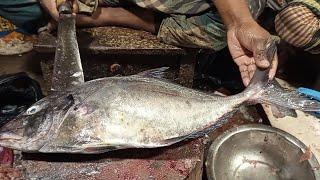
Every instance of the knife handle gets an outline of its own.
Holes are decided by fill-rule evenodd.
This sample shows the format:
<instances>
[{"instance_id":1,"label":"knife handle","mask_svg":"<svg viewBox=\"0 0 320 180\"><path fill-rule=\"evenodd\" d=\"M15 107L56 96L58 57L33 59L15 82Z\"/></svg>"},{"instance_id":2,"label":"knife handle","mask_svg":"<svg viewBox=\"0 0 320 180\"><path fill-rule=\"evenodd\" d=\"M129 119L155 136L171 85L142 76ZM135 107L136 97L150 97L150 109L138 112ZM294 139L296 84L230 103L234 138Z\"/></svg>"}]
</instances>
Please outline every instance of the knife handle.
<instances>
[{"instance_id":1,"label":"knife handle","mask_svg":"<svg viewBox=\"0 0 320 180\"><path fill-rule=\"evenodd\" d=\"M72 5L70 1L68 0L56 0L56 3L59 14L71 14L72 12Z\"/></svg>"},{"instance_id":2,"label":"knife handle","mask_svg":"<svg viewBox=\"0 0 320 180\"><path fill-rule=\"evenodd\" d=\"M67 1L68 0L56 0L57 9L60 5L61 5Z\"/></svg>"}]
</instances>

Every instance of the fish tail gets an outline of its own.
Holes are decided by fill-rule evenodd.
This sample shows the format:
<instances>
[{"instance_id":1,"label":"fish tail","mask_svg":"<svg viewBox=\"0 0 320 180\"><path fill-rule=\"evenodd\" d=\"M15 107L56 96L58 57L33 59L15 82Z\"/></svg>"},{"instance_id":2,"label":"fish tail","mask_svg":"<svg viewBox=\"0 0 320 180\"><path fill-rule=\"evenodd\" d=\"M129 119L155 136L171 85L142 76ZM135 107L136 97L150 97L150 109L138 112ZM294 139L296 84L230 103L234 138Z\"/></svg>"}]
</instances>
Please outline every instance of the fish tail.
<instances>
[{"instance_id":1,"label":"fish tail","mask_svg":"<svg viewBox=\"0 0 320 180\"><path fill-rule=\"evenodd\" d=\"M247 88L244 93L247 95L249 102L258 103L262 103L271 105L275 105L279 107L310 112L315 111L320 111L320 102L316 100L310 98L301 94L296 90L292 90L286 89L280 86L278 82L274 80L270 82L263 72L256 72L256 74Z\"/></svg>"}]
</instances>

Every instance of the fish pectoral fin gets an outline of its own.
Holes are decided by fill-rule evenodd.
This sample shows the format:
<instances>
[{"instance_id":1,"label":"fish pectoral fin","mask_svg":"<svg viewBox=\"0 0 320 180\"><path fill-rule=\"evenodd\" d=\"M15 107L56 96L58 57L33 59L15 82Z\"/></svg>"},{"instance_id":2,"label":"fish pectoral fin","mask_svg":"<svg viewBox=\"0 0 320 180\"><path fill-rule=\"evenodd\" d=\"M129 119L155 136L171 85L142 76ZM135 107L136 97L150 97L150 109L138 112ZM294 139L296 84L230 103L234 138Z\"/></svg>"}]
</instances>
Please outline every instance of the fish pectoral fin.
<instances>
[{"instance_id":1,"label":"fish pectoral fin","mask_svg":"<svg viewBox=\"0 0 320 180\"><path fill-rule=\"evenodd\" d=\"M144 71L143 71L139 73L132 76L146 77L149 77L161 79L166 79L167 76L169 72L167 70L170 68L168 67L160 67L162 68L157 68Z\"/></svg>"},{"instance_id":2,"label":"fish pectoral fin","mask_svg":"<svg viewBox=\"0 0 320 180\"><path fill-rule=\"evenodd\" d=\"M126 144L128 145L122 144L117 145L113 145L106 143L101 143L97 144L94 144L86 145L82 147L82 151L80 152L87 154L96 154L103 153L116 150L131 148L139 148L138 146L132 145Z\"/></svg>"},{"instance_id":3,"label":"fish pectoral fin","mask_svg":"<svg viewBox=\"0 0 320 180\"><path fill-rule=\"evenodd\" d=\"M182 136L166 139L164 140L159 143L159 146L167 146L183 141L190 138L188 137L191 135L184 135L186 136Z\"/></svg>"},{"instance_id":4,"label":"fish pectoral fin","mask_svg":"<svg viewBox=\"0 0 320 180\"><path fill-rule=\"evenodd\" d=\"M82 152L82 153L89 154L97 154L104 153L115 150L120 149L122 148L113 147L109 146L98 146L96 147L88 147L83 149Z\"/></svg>"},{"instance_id":5,"label":"fish pectoral fin","mask_svg":"<svg viewBox=\"0 0 320 180\"><path fill-rule=\"evenodd\" d=\"M38 151L40 152L49 153L47 152L62 153L70 153L79 154L77 153L84 154L99 154L114 150L119 149L121 148L111 146L108 144L91 144L89 145L85 144L87 145L82 145L76 146L78 145L68 146L64 146L66 145L60 146L53 146L55 147L47 146L43 147Z\"/></svg>"}]
</instances>

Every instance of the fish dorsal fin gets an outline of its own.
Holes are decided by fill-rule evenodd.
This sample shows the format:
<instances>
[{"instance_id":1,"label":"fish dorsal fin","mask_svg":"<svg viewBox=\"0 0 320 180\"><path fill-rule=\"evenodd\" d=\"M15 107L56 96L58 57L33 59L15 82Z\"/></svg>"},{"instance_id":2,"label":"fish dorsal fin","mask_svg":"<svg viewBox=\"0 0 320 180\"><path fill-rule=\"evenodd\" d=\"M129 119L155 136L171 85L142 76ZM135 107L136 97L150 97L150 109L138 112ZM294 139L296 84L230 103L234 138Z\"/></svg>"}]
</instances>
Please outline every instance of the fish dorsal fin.
<instances>
[{"instance_id":1,"label":"fish dorsal fin","mask_svg":"<svg viewBox=\"0 0 320 180\"><path fill-rule=\"evenodd\" d=\"M139 73L132 76L136 76L143 77L148 77L160 79L166 79L167 74L168 76L168 71L166 71L170 68L168 67L160 67L162 68L157 68L144 71L143 71Z\"/></svg>"}]
</instances>

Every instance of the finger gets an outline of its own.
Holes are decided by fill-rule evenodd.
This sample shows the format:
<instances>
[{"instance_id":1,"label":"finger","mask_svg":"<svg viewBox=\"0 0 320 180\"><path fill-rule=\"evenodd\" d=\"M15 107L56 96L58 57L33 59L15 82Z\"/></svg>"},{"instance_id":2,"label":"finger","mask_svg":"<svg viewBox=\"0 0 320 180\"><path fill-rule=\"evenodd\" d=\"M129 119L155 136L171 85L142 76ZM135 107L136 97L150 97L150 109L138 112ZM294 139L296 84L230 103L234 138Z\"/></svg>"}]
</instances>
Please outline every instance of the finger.
<instances>
[{"instance_id":1,"label":"finger","mask_svg":"<svg viewBox=\"0 0 320 180\"><path fill-rule=\"evenodd\" d=\"M239 58L235 58L234 61L238 66L240 66L244 64L242 59L244 58L240 57L237 57Z\"/></svg>"},{"instance_id":2,"label":"finger","mask_svg":"<svg viewBox=\"0 0 320 180\"><path fill-rule=\"evenodd\" d=\"M58 21L59 15L57 8L56 1L54 0L41 0L39 1L41 5L50 15L55 21Z\"/></svg>"},{"instance_id":3,"label":"finger","mask_svg":"<svg viewBox=\"0 0 320 180\"><path fill-rule=\"evenodd\" d=\"M249 75L248 71L241 71L243 72L239 71L241 72L241 77L244 85L247 86L248 86L250 81L249 76Z\"/></svg>"},{"instance_id":4,"label":"finger","mask_svg":"<svg viewBox=\"0 0 320 180\"><path fill-rule=\"evenodd\" d=\"M255 62L257 66L257 67L262 68L264 69L269 67L270 65L270 64L267 58L266 53L267 50L266 41L258 41L255 46L254 49L253 53Z\"/></svg>"},{"instance_id":5,"label":"finger","mask_svg":"<svg viewBox=\"0 0 320 180\"><path fill-rule=\"evenodd\" d=\"M277 53L275 53L272 63L271 68L269 72L269 76L268 74L269 78L269 80L272 80L274 77L276 73L278 64L278 57Z\"/></svg>"},{"instance_id":6,"label":"finger","mask_svg":"<svg viewBox=\"0 0 320 180\"><path fill-rule=\"evenodd\" d=\"M239 69L241 73L244 72L248 71L248 67L245 65L241 65L240 64Z\"/></svg>"},{"instance_id":7,"label":"finger","mask_svg":"<svg viewBox=\"0 0 320 180\"><path fill-rule=\"evenodd\" d=\"M250 81L248 76L244 75L243 77L242 75L242 78L244 86L248 87L246 86L248 86Z\"/></svg>"},{"instance_id":8,"label":"finger","mask_svg":"<svg viewBox=\"0 0 320 180\"><path fill-rule=\"evenodd\" d=\"M246 63L248 57L242 56L238 58L237 58L234 60L236 63L238 65L242 80L244 85L247 86L249 84L250 80L249 81L248 66L247 67Z\"/></svg>"},{"instance_id":9,"label":"finger","mask_svg":"<svg viewBox=\"0 0 320 180\"><path fill-rule=\"evenodd\" d=\"M257 65L253 64L248 67L249 76L250 82L256 70L256 66Z\"/></svg>"},{"instance_id":10,"label":"finger","mask_svg":"<svg viewBox=\"0 0 320 180\"><path fill-rule=\"evenodd\" d=\"M79 12L79 7L76 0L72 0L72 2L73 14L75 14Z\"/></svg>"},{"instance_id":11,"label":"finger","mask_svg":"<svg viewBox=\"0 0 320 180\"><path fill-rule=\"evenodd\" d=\"M53 31L57 28L57 22L52 19L46 24L48 25L39 28L38 31L39 34L43 32L47 32L51 33Z\"/></svg>"},{"instance_id":12,"label":"finger","mask_svg":"<svg viewBox=\"0 0 320 180\"><path fill-rule=\"evenodd\" d=\"M251 64L254 64L255 63L253 59L252 58L247 56L248 55L243 55L239 57L235 59L234 58L234 62L239 66L240 66L244 65L247 66Z\"/></svg>"},{"instance_id":13,"label":"finger","mask_svg":"<svg viewBox=\"0 0 320 180\"><path fill-rule=\"evenodd\" d=\"M252 65L256 65L255 62L254 58L252 57L246 57L245 62L244 64L248 66Z\"/></svg>"}]
</instances>

